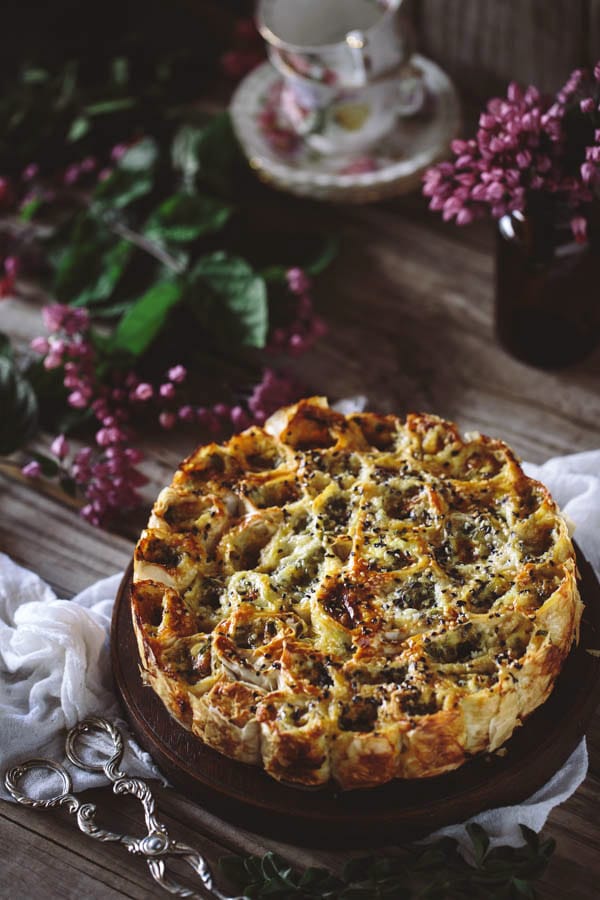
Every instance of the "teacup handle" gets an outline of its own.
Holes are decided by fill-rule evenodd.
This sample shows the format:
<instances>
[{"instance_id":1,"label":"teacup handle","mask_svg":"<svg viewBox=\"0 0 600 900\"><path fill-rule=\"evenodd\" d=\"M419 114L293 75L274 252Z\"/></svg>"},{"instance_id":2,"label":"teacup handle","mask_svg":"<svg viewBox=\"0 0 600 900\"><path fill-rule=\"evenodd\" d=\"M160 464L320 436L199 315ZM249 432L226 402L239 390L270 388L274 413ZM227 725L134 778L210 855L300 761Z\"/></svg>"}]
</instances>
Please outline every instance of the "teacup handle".
<instances>
[{"instance_id":1,"label":"teacup handle","mask_svg":"<svg viewBox=\"0 0 600 900\"><path fill-rule=\"evenodd\" d=\"M356 83L355 87L361 87L366 85L368 80L368 73L364 51L367 44L367 39L363 32L359 30L352 30L346 34L345 40L346 44L349 49L352 62L355 71Z\"/></svg>"}]
</instances>

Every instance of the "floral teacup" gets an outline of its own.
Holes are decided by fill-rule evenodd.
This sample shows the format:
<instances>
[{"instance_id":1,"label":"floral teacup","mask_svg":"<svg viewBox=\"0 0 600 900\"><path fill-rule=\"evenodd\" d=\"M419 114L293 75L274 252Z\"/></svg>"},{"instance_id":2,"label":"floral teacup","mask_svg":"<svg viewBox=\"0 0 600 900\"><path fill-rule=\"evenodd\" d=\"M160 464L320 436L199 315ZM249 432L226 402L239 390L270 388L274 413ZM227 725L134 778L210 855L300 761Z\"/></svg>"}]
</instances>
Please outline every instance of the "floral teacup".
<instances>
[{"instance_id":1,"label":"floral teacup","mask_svg":"<svg viewBox=\"0 0 600 900\"><path fill-rule=\"evenodd\" d=\"M412 34L396 15L405 0L261 0L258 9L258 26L267 42L270 60L283 77L282 110L292 129L317 151L325 154L361 152L378 141L395 127L399 116L411 115L423 105L424 88L420 73L409 65L412 49Z\"/></svg>"},{"instance_id":2,"label":"floral teacup","mask_svg":"<svg viewBox=\"0 0 600 900\"><path fill-rule=\"evenodd\" d=\"M277 50L270 48L269 57L275 68L283 75L284 83L280 99L281 110L290 127L309 145L322 154L352 154L363 151L380 140L396 126L398 117L413 114L422 107L425 91L421 72L408 64L388 78L382 78L357 90L341 90L336 86L304 78L288 67Z\"/></svg>"}]
</instances>

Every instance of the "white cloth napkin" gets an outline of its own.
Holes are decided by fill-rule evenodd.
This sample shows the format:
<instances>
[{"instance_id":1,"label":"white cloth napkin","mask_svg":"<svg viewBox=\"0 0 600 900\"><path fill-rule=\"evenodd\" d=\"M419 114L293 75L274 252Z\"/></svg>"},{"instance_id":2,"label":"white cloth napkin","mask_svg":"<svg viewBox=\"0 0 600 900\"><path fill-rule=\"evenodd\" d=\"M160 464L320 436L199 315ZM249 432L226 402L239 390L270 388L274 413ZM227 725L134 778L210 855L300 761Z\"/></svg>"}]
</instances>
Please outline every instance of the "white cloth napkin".
<instances>
[{"instance_id":1,"label":"white cloth napkin","mask_svg":"<svg viewBox=\"0 0 600 900\"><path fill-rule=\"evenodd\" d=\"M37 576L0 553L0 772L31 756L47 756L64 763L64 731L91 713L118 719L120 711L111 687L108 636L112 606L121 575L115 575L91 586L70 601L57 599L52 590ZM598 575L600 564L600 450L552 459L542 466L525 465L527 473L547 484L565 514L576 524L578 543ZM521 805L487 811L469 820L482 824L491 835L492 846L501 843L517 846L523 844L519 822L539 832L552 809L571 795L585 778L588 762L585 740L581 742L562 769L541 789ZM161 777L151 760L129 737L123 766L127 772L145 777ZM86 773L66 763L77 791L107 783L103 776ZM470 843L464 824L447 827L434 835L452 835L467 849ZM1 780L0 796L10 800ZM118 722L127 735L125 723Z\"/></svg>"}]
</instances>

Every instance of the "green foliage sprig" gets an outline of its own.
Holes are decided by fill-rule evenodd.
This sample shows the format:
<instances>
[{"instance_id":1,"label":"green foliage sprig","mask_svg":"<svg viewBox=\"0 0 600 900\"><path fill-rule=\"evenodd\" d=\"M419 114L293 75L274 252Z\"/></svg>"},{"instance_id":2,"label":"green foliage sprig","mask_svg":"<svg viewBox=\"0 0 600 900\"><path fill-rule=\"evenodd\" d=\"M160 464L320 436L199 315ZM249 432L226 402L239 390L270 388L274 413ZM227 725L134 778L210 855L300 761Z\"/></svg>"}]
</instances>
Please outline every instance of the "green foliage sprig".
<instances>
[{"instance_id":1,"label":"green foliage sprig","mask_svg":"<svg viewBox=\"0 0 600 900\"><path fill-rule=\"evenodd\" d=\"M313 867L300 871L276 854L268 853L264 856L230 856L219 861L223 875L243 891L243 897L288 900L293 897L299 900L400 900L472 900L477 897L492 900L507 900L536 897L533 882L543 874L555 847L553 839L544 839L525 826L520 826L525 842L523 847L515 848L504 846L489 849L489 837L481 826L472 823L467 828L472 844L472 863L467 862L459 852L459 845L454 839L446 838L431 844L414 846L396 856L359 858L347 863L340 878L323 868Z\"/></svg>"}]
</instances>

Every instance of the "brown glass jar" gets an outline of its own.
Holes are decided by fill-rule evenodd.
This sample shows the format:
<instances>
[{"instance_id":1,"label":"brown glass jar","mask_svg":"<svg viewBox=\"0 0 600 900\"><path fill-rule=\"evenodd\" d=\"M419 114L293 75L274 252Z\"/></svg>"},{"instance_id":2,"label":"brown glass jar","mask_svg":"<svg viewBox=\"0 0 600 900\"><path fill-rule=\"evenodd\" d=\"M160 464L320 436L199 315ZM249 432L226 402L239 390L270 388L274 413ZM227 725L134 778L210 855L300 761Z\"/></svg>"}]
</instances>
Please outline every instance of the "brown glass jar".
<instances>
[{"instance_id":1,"label":"brown glass jar","mask_svg":"<svg viewBox=\"0 0 600 900\"><path fill-rule=\"evenodd\" d=\"M496 268L496 330L500 342L515 357L540 368L560 368L581 360L595 348L600 338L600 246L593 238L583 245L574 240L569 224L559 225L549 216L542 214L548 210L532 215L516 213L502 217L498 222Z\"/></svg>"}]
</instances>

